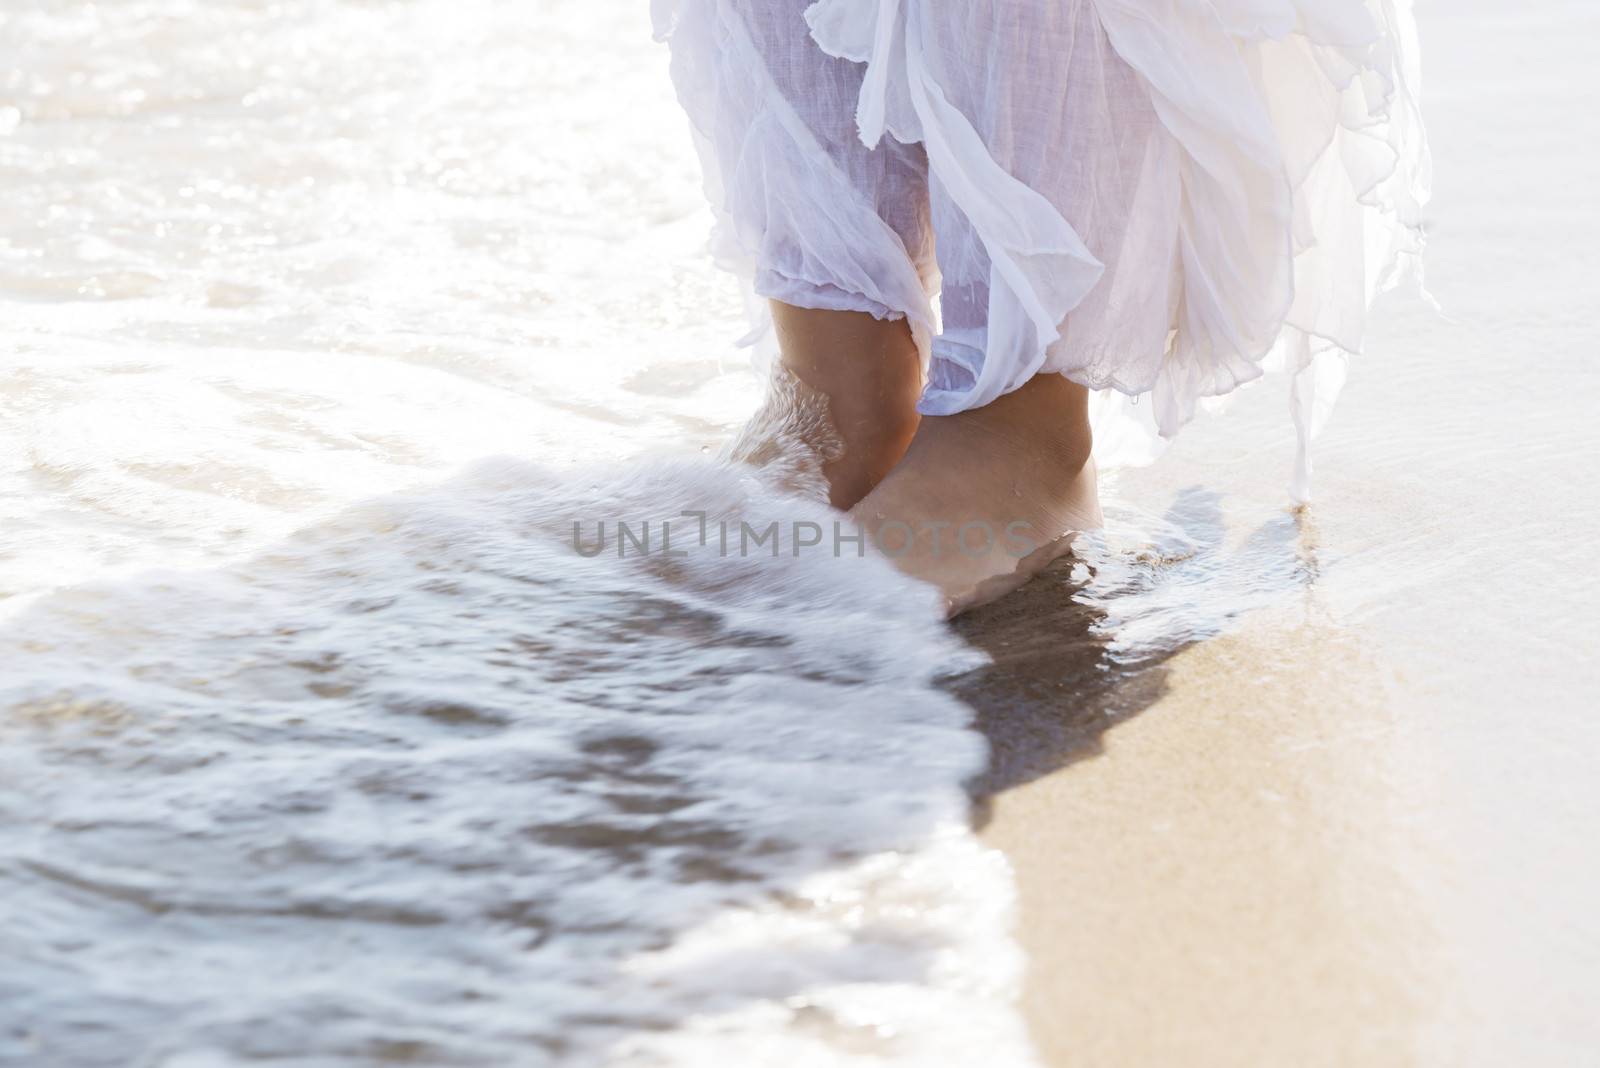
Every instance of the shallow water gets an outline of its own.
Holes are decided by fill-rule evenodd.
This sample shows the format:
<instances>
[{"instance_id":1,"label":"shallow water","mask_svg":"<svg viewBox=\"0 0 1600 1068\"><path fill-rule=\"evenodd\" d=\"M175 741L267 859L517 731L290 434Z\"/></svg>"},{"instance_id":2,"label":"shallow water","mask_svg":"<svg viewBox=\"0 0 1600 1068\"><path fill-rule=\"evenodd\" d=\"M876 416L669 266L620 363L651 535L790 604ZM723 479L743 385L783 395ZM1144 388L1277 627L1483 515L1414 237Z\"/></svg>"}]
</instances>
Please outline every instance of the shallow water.
<instances>
[{"instance_id":1,"label":"shallow water","mask_svg":"<svg viewBox=\"0 0 1600 1068\"><path fill-rule=\"evenodd\" d=\"M781 1062L965 1064L987 1054L1026 1064L1005 861L970 835L963 781L984 766L969 710L932 681L972 657L935 617L931 596L882 564L823 556L726 558L710 544L687 557L582 555L570 528L676 518L681 509L789 523L828 515L700 452L727 437L759 392L732 339L738 303L698 255L705 231L698 181L644 16L622 5L168 3L117 6L46 3L7 8L0 40L28 58L0 100L0 287L6 296L0 705L0 879L3 889L0 1061L31 1065L206 1065L275 1059L306 1065Z\"/></svg>"},{"instance_id":2,"label":"shallow water","mask_svg":"<svg viewBox=\"0 0 1600 1068\"><path fill-rule=\"evenodd\" d=\"M1150 703L1166 658L1265 610L1300 615L1298 634L1356 636L1414 729L1434 732L1428 839L1442 853L1439 923L1470 957L1455 1005L1498 1003L1557 1053L1583 1036L1564 1003L1496 982L1542 961L1573 981L1592 972L1595 925L1580 905L1593 863L1571 833L1592 806L1593 570L1572 518L1593 526L1592 430L1573 411L1591 385L1580 283L1592 253L1510 245L1482 212L1531 177L1512 162L1470 168L1491 135L1559 165L1568 199L1504 208L1505 232L1600 229L1578 194L1592 158L1535 143L1531 122L1558 84L1529 78L1495 94L1472 77L1473 11L1437 17L1435 133L1454 187L1442 193L1432 283L1456 325L1406 303L1388 315L1319 452L1320 504L1298 516L1284 507L1293 436L1283 398L1263 387L1109 490L1109 540L1007 603L946 629L926 592L879 563L819 552L738 558L688 539L688 557L582 555L570 526L709 516L830 523L821 510L713 457L760 393L732 339L742 332L737 296L700 255L707 222L686 137L643 13L623 4L149 2L109 6L23 0L0 14L0 51L23 58L0 88L0 443L0 954L0 1062L33 1065L387 1064L1028 1064L1007 863L971 834L969 801L1090 755L1109 726ZM1553 56L1555 15L1500 18L1506 45L1580 68L1576 42ZM1515 340L1566 392L1507 391L1490 369ZM1493 902L1536 892L1548 909L1522 928L1539 948L1486 931ZM1317 650L1299 645L1261 670L1290 671Z\"/></svg>"}]
</instances>

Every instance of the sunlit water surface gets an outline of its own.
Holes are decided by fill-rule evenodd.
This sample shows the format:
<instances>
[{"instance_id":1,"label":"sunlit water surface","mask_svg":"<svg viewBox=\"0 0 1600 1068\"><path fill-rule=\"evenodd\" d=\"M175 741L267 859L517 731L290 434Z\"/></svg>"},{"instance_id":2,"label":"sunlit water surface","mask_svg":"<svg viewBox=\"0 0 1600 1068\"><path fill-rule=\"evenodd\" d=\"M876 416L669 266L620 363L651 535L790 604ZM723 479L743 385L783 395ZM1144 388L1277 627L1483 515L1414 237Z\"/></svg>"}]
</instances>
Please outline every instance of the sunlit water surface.
<instances>
[{"instance_id":1,"label":"sunlit water surface","mask_svg":"<svg viewBox=\"0 0 1600 1068\"><path fill-rule=\"evenodd\" d=\"M687 556L583 556L570 524L670 519L687 509L735 519L832 522L825 512L713 457L759 394L731 339L742 333L737 296L699 255L707 223L692 156L643 12L623 3L319 2L15 0L0 15L0 348L0 667L0 1062L33 1065L387 1064L1027 1064L1007 863L972 836L967 785L996 790L1064 762L1074 741L989 755L983 736L1009 708L1073 709L1080 735L1134 712L1140 671L1264 607L1393 642L1454 700L1458 674L1413 636L1477 603L1498 559L1519 625L1552 624L1540 648L1566 674L1586 641L1562 552L1517 508L1510 536L1473 526L1474 502L1426 473L1430 446L1453 467L1481 457L1469 426L1433 435L1382 390L1435 375L1443 355L1358 384L1321 469L1337 536L1283 506L1293 442L1282 398L1255 398L1161 468L1110 491L1108 538L1037 589L1048 625L941 624L927 592L878 562L815 552L741 558L690 542ZM984 673L983 656L1027 640L1080 667L1073 688L1019 695ZM1415 343L1434 321L1415 311L1388 328ZM1411 462L1371 440L1376 426L1413 444ZM1531 438L1557 464L1572 442Z\"/></svg>"}]
</instances>

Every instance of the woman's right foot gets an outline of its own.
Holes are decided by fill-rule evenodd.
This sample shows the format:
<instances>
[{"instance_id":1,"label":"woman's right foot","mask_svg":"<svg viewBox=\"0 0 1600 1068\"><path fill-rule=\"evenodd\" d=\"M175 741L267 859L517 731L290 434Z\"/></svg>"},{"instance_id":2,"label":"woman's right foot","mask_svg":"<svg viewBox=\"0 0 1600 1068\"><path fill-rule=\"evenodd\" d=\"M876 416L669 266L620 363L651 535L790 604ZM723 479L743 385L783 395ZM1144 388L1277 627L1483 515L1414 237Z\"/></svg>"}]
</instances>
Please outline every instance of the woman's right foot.
<instances>
[{"instance_id":1,"label":"woman's right foot","mask_svg":"<svg viewBox=\"0 0 1600 1068\"><path fill-rule=\"evenodd\" d=\"M852 512L883 553L905 572L939 587L951 615L1005 595L1071 549L1072 534L1102 526L1087 411L1087 391L1057 375L1041 375L983 408L948 416L924 417L903 460Z\"/></svg>"}]
</instances>

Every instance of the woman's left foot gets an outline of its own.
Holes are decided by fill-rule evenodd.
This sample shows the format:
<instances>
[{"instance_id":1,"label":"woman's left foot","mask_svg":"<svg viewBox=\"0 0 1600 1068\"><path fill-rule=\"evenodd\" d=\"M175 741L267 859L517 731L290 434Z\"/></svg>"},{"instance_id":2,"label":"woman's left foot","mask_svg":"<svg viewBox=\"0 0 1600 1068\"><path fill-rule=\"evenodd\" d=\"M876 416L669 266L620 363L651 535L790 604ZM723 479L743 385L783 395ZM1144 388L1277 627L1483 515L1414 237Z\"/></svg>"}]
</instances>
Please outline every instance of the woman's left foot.
<instances>
[{"instance_id":1,"label":"woman's left foot","mask_svg":"<svg viewBox=\"0 0 1600 1068\"><path fill-rule=\"evenodd\" d=\"M983 408L948 416L924 417L902 461L851 512L879 548L905 572L939 587L951 615L996 599L1017 588L1071 548L1073 534L1102 526L1087 414L1087 391L1057 375L1041 375Z\"/></svg>"}]
</instances>

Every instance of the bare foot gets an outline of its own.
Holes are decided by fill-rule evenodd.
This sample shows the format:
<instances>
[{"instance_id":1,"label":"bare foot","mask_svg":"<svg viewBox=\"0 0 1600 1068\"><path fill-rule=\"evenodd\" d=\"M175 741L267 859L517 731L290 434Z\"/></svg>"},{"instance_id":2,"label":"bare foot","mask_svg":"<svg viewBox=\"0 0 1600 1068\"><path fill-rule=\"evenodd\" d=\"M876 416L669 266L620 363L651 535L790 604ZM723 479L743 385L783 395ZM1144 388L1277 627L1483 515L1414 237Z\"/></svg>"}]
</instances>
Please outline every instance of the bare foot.
<instances>
[{"instance_id":1,"label":"bare foot","mask_svg":"<svg viewBox=\"0 0 1600 1068\"><path fill-rule=\"evenodd\" d=\"M826 399L825 416L834 441L824 452L822 471L828 485L830 504L842 510L852 507L886 476L904 454L918 424L916 405L923 385L920 357L905 321L884 321L864 313L803 309L773 301L773 318L780 346L782 367L795 376L809 391Z\"/></svg>"},{"instance_id":2,"label":"bare foot","mask_svg":"<svg viewBox=\"0 0 1600 1068\"><path fill-rule=\"evenodd\" d=\"M1071 547L1071 534L1101 526L1085 389L1053 374L1037 376L1024 386L982 408L949 416L924 417L902 461L852 511L856 520L901 570L940 587L951 615L1010 593Z\"/></svg>"}]
</instances>

